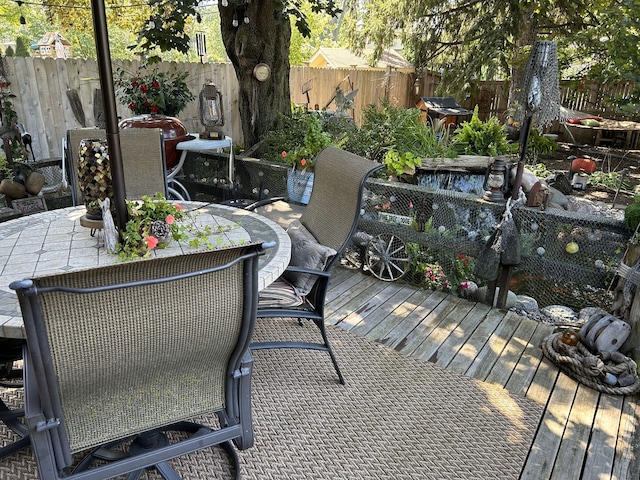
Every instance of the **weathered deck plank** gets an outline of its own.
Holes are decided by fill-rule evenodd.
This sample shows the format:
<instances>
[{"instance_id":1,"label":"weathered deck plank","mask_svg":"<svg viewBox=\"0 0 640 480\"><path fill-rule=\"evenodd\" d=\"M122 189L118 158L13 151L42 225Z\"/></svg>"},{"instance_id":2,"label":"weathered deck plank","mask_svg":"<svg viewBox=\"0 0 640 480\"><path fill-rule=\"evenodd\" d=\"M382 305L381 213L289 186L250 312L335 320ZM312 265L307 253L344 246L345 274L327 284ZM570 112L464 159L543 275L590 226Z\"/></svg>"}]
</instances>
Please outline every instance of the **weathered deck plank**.
<instances>
[{"instance_id":1,"label":"weathered deck plank","mask_svg":"<svg viewBox=\"0 0 640 480\"><path fill-rule=\"evenodd\" d=\"M553 332L553 327L478 303L469 302L438 292L422 290L399 282L394 287L356 270L346 270L335 274L328 293L330 314L327 321L412 356L430 361L442 367L502 386L514 394L524 396L545 406L545 411L521 474L520 480L638 480L638 460L639 441L636 437L640 408L637 396L614 396L594 391L568 377L543 355L540 346L543 339Z\"/></svg>"}]
</instances>

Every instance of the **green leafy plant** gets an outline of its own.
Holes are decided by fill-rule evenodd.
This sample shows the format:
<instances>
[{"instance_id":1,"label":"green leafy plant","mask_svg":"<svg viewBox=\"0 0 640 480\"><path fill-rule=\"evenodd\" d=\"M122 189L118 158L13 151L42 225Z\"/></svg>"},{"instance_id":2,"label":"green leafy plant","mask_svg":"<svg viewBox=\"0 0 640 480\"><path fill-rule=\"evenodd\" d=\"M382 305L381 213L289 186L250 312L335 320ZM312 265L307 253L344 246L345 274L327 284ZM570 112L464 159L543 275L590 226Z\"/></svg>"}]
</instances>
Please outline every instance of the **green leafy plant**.
<instances>
[{"instance_id":1,"label":"green leafy plant","mask_svg":"<svg viewBox=\"0 0 640 480\"><path fill-rule=\"evenodd\" d=\"M137 258L150 256L152 250L165 248L171 239L178 241L187 241L189 245L195 248L202 246L209 248L214 248L221 245L222 239L218 237L217 244L209 240L210 235L227 231L238 226L220 227L215 231L209 226L201 227L197 226L191 213L184 210L180 204L168 201L161 193L153 196L143 196L140 201L126 200L129 218L121 235L121 241L117 244L116 252L121 260L129 260Z\"/></svg>"},{"instance_id":2,"label":"green leafy plant","mask_svg":"<svg viewBox=\"0 0 640 480\"><path fill-rule=\"evenodd\" d=\"M414 175L416 167L422 166L422 162L420 158L416 156L411 152L406 152L401 155L396 150L391 150L384 156L384 163L387 167L388 171L399 177L402 175Z\"/></svg>"},{"instance_id":3,"label":"green leafy plant","mask_svg":"<svg viewBox=\"0 0 640 480\"><path fill-rule=\"evenodd\" d=\"M630 182L627 175L622 175L621 172L613 172L595 171L589 175L588 184L594 186L601 186L612 190L616 190L619 188L627 190L630 188Z\"/></svg>"},{"instance_id":4,"label":"green leafy plant","mask_svg":"<svg viewBox=\"0 0 640 480\"><path fill-rule=\"evenodd\" d=\"M279 119L279 127L265 136L263 140L265 151L264 157L270 160L288 163L308 169L313 168L316 156L325 148L332 144L332 137L326 130L320 115L308 113L301 109L295 109L291 117L283 116Z\"/></svg>"},{"instance_id":5,"label":"green leafy plant","mask_svg":"<svg viewBox=\"0 0 640 480\"><path fill-rule=\"evenodd\" d=\"M478 106L476 106L470 121L464 122L454 131L453 145L459 154L493 156L502 155L510 153L512 149L506 137L506 127L495 117L491 117L485 122L481 121L478 116Z\"/></svg>"},{"instance_id":6,"label":"green leafy plant","mask_svg":"<svg viewBox=\"0 0 640 480\"><path fill-rule=\"evenodd\" d=\"M188 72L161 72L156 69L143 73L132 75L128 74L122 69L118 69L115 83L118 100L129 108L135 114L148 114L152 113L173 116L178 115L185 107L187 103L195 99L185 81L188 76Z\"/></svg>"}]
</instances>

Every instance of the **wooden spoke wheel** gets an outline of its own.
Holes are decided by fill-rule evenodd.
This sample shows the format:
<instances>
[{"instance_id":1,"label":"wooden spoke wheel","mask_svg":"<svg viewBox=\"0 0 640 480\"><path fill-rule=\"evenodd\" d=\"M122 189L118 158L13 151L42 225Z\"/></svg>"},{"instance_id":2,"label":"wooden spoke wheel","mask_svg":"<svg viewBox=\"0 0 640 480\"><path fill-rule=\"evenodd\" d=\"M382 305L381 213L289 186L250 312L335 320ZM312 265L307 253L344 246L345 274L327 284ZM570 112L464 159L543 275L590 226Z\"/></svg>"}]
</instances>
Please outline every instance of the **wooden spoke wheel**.
<instances>
[{"instance_id":1,"label":"wooden spoke wheel","mask_svg":"<svg viewBox=\"0 0 640 480\"><path fill-rule=\"evenodd\" d=\"M365 254L365 263L372 274L383 281L394 281L404 276L408 268L410 261L410 256L404 241L398 237L392 234L379 234L368 242Z\"/></svg>"}]
</instances>

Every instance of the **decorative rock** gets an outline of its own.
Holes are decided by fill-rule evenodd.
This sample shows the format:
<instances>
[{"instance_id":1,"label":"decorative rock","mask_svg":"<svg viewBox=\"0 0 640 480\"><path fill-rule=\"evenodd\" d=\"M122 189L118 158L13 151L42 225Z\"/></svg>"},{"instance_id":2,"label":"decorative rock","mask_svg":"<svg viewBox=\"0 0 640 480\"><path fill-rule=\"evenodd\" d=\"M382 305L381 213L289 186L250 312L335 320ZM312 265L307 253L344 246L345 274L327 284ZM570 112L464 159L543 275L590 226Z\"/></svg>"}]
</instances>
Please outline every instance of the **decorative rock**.
<instances>
[{"instance_id":1,"label":"decorative rock","mask_svg":"<svg viewBox=\"0 0 640 480\"><path fill-rule=\"evenodd\" d=\"M34 171L30 173L25 182L25 188L28 193L32 195L37 195L41 190L46 182L45 176L39 172Z\"/></svg>"},{"instance_id":2,"label":"decorative rock","mask_svg":"<svg viewBox=\"0 0 640 480\"><path fill-rule=\"evenodd\" d=\"M551 203L559 206L560 208L565 209L569 201L566 195L565 195L558 190L552 187L549 187L551 194Z\"/></svg>"},{"instance_id":3,"label":"decorative rock","mask_svg":"<svg viewBox=\"0 0 640 480\"><path fill-rule=\"evenodd\" d=\"M637 376L633 373L628 373L623 375L618 378L618 385L622 387L633 385L636 381Z\"/></svg>"},{"instance_id":4,"label":"decorative rock","mask_svg":"<svg viewBox=\"0 0 640 480\"><path fill-rule=\"evenodd\" d=\"M499 296L499 288L495 288L495 297L492 303L487 297L488 291L488 286L478 287L473 296L473 299L480 302L491 305L495 307L497 304L497 300ZM508 309L514 308L517 301L517 297L515 293L510 290L507 294L505 308Z\"/></svg>"},{"instance_id":5,"label":"decorative rock","mask_svg":"<svg viewBox=\"0 0 640 480\"><path fill-rule=\"evenodd\" d=\"M525 295L516 295L516 303L514 306L515 309L521 310L527 312L534 312L538 311L539 307L537 301L533 298L529 296Z\"/></svg>"},{"instance_id":6,"label":"decorative rock","mask_svg":"<svg viewBox=\"0 0 640 480\"><path fill-rule=\"evenodd\" d=\"M604 382L608 384L609 385L616 385L616 384L618 381L617 377L611 373L607 372L605 375L604 380Z\"/></svg>"},{"instance_id":7,"label":"decorative rock","mask_svg":"<svg viewBox=\"0 0 640 480\"><path fill-rule=\"evenodd\" d=\"M15 199L23 198L26 193L26 189L24 185L20 183L7 179L3 179L0 183L0 193L5 195L8 197Z\"/></svg>"},{"instance_id":8,"label":"decorative rock","mask_svg":"<svg viewBox=\"0 0 640 480\"><path fill-rule=\"evenodd\" d=\"M522 174L521 186L525 193L530 192L533 187L538 181L538 179L534 173L529 170L525 168ZM515 168L511 170L511 178L512 184L515 180L516 170Z\"/></svg>"},{"instance_id":9,"label":"decorative rock","mask_svg":"<svg viewBox=\"0 0 640 480\"><path fill-rule=\"evenodd\" d=\"M557 305L551 305L543 308L540 312L546 316L552 323L570 323L572 324L577 322L577 318L575 312L570 308L565 306Z\"/></svg>"}]
</instances>

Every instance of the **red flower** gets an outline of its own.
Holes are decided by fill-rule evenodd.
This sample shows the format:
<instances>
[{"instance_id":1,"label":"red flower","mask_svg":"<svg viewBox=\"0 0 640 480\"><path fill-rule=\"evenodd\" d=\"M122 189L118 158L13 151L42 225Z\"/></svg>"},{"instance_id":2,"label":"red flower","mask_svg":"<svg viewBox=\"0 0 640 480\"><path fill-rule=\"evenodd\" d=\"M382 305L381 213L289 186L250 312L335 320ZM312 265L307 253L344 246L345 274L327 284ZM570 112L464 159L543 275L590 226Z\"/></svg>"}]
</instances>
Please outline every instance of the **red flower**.
<instances>
[{"instance_id":1,"label":"red flower","mask_svg":"<svg viewBox=\"0 0 640 480\"><path fill-rule=\"evenodd\" d=\"M305 158L302 158L300 162L303 167L305 166L307 162Z\"/></svg>"},{"instance_id":2,"label":"red flower","mask_svg":"<svg viewBox=\"0 0 640 480\"><path fill-rule=\"evenodd\" d=\"M129 107L133 112L134 110L135 112L136 106L135 102L131 102L129 105Z\"/></svg>"},{"instance_id":3,"label":"red flower","mask_svg":"<svg viewBox=\"0 0 640 480\"><path fill-rule=\"evenodd\" d=\"M465 258L465 255L462 253L458 255L458 258L462 260Z\"/></svg>"},{"instance_id":4,"label":"red flower","mask_svg":"<svg viewBox=\"0 0 640 480\"><path fill-rule=\"evenodd\" d=\"M286 158L287 154L286 150L285 152L284 150L281 154L282 157L285 158Z\"/></svg>"},{"instance_id":5,"label":"red flower","mask_svg":"<svg viewBox=\"0 0 640 480\"><path fill-rule=\"evenodd\" d=\"M131 84L132 88L136 88L139 84L139 82L134 80L134 81L131 82Z\"/></svg>"},{"instance_id":6,"label":"red flower","mask_svg":"<svg viewBox=\"0 0 640 480\"><path fill-rule=\"evenodd\" d=\"M147 236L145 240L146 240L147 247L150 249L155 249L158 244L158 239L152 236Z\"/></svg>"},{"instance_id":7,"label":"red flower","mask_svg":"<svg viewBox=\"0 0 640 480\"><path fill-rule=\"evenodd\" d=\"M152 83L152 88L157 89L158 89L160 85L158 81L154 80Z\"/></svg>"},{"instance_id":8,"label":"red flower","mask_svg":"<svg viewBox=\"0 0 640 480\"><path fill-rule=\"evenodd\" d=\"M173 224L175 219L173 215L170 214L166 216L165 222L169 225Z\"/></svg>"},{"instance_id":9,"label":"red flower","mask_svg":"<svg viewBox=\"0 0 640 480\"><path fill-rule=\"evenodd\" d=\"M144 84L140 85L140 91L143 93L147 93L148 89L148 86Z\"/></svg>"},{"instance_id":10,"label":"red flower","mask_svg":"<svg viewBox=\"0 0 640 480\"><path fill-rule=\"evenodd\" d=\"M149 107L152 113L158 113L159 109L159 107L155 105L150 105L150 107Z\"/></svg>"}]
</instances>

